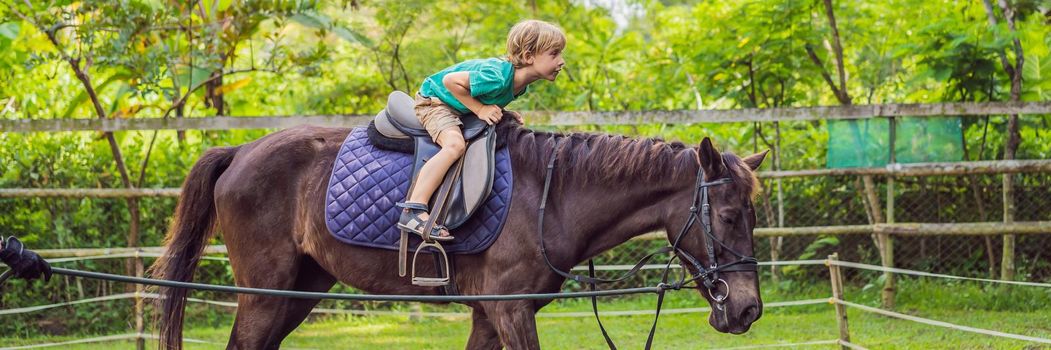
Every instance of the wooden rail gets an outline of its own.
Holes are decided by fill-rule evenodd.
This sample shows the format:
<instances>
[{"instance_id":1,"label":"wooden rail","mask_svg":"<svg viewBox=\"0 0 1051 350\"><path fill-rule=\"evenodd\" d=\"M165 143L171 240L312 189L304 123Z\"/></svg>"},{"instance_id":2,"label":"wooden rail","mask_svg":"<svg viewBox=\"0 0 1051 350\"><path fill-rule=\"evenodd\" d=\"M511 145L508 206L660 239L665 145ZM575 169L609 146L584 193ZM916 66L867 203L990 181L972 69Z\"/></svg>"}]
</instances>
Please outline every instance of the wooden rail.
<instances>
[{"instance_id":1,"label":"wooden rail","mask_svg":"<svg viewBox=\"0 0 1051 350\"><path fill-rule=\"evenodd\" d=\"M907 223L862 225L769 228L755 228L754 237L826 235L847 235L884 233L903 237L918 236L952 236L1018 234L1051 234L1051 221L1036 221L1034 222L1016 222L1009 224L998 222L964 223L942 223L938 224L922 223ZM116 247L114 248L78 248L33 250L45 258L76 257L116 254L125 254L137 252L146 253L163 253L163 247L148 247L132 248ZM666 239L666 232L653 232L636 237L632 240L647 240ZM205 247L204 254L227 253L226 245L212 245Z\"/></svg>"},{"instance_id":2,"label":"wooden rail","mask_svg":"<svg viewBox=\"0 0 1051 350\"><path fill-rule=\"evenodd\" d=\"M33 250L42 257L47 258L72 257L82 257L102 255L140 253L164 253L164 247L143 247L135 248L116 247L112 248L76 248L54 249L47 249ZM211 245L205 247L204 254L227 253L226 245Z\"/></svg>"},{"instance_id":3,"label":"wooden rail","mask_svg":"<svg viewBox=\"0 0 1051 350\"><path fill-rule=\"evenodd\" d=\"M936 163L893 164L880 168L858 168L781 171L767 171L758 173L760 178L775 178L808 177L838 175L875 175L908 176L926 176L980 174L1023 173L1043 172L1051 174L1051 160L1011 160L1007 161L978 161L970 162ZM147 197L179 197L180 188L147 188L125 189L112 188L98 189L77 188L73 189L65 188L43 189L27 188L0 189L0 198L38 197L65 197L76 198L83 197L106 198Z\"/></svg>"},{"instance_id":4,"label":"wooden rail","mask_svg":"<svg viewBox=\"0 0 1051 350\"><path fill-rule=\"evenodd\" d=\"M992 102L968 103L899 104L756 109L648 111L575 112L559 111L522 111L529 125L571 126L576 125L618 125L648 123L686 124L699 123L729 123L858 119L889 117L919 117L974 116L1014 114L1051 114L1051 101L1035 102ZM236 117L98 119L94 118L0 120L0 132L114 131L147 130L216 130L239 129L275 129L307 124L323 126L355 126L367 124L373 115L294 115L288 116Z\"/></svg>"},{"instance_id":5,"label":"wooden rail","mask_svg":"<svg viewBox=\"0 0 1051 350\"><path fill-rule=\"evenodd\" d=\"M957 223L905 223L860 225L793 227L786 227L754 228L754 237L804 236L823 235L889 234L901 237L951 235L973 236L978 235L1027 234L1051 234L1051 221L1035 221L1033 222L1015 222L1008 224L1001 222ZM639 236L633 239L642 240L666 239L665 232L654 232Z\"/></svg>"},{"instance_id":6,"label":"wooden rail","mask_svg":"<svg viewBox=\"0 0 1051 350\"><path fill-rule=\"evenodd\" d=\"M758 173L759 178L778 178L859 175L893 176L897 177L912 176L974 175L985 174L1051 172L1051 160L1045 159L1034 159L1032 160L1005 160L954 162L922 163L900 164L902 163L889 164L884 167L825 169L770 171L763 171Z\"/></svg>"},{"instance_id":7,"label":"wooden rail","mask_svg":"<svg viewBox=\"0 0 1051 350\"><path fill-rule=\"evenodd\" d=\"M50 188L46 189L34 188L7 188L5 189L0 189L0 198L7 198L30 197L34 198L51 197L60 197L79 198L83 197L100 198L155 197L178 197L182 189L176 188L141 188L129 189L107 188Z\"/></svg>"}]
</instances>

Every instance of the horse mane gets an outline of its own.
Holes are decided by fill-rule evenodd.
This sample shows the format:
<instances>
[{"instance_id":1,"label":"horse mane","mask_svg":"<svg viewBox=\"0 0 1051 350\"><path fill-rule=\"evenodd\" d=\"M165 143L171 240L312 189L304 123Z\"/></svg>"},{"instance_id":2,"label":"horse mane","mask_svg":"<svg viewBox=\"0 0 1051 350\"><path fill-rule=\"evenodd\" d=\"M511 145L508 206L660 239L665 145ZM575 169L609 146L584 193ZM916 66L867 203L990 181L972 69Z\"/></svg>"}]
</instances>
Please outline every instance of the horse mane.
<instances>
[{"instance_id":1,"label":"horse mane","mask_svg":"<svg viewBox=\"0 0 1051 350\"><path fill-rule=\"evenodd\" d=\"M554 148L558 147L556 168L561 178L571 177L587 183L602 183L612 185L629 185L637 181L694 179L698 171L697 152L680 142L668 142L658 138L633 138L617 135L590 133L554 133L528 129L515 122L510 121L499 124L498 135L508 141L514 161L539 174L543 174ZM758 187L758 180L748 166L738 156L724 151L721 158L730 170L728 175L748 193L754 195Z\"/></svg>"}]
</instances>

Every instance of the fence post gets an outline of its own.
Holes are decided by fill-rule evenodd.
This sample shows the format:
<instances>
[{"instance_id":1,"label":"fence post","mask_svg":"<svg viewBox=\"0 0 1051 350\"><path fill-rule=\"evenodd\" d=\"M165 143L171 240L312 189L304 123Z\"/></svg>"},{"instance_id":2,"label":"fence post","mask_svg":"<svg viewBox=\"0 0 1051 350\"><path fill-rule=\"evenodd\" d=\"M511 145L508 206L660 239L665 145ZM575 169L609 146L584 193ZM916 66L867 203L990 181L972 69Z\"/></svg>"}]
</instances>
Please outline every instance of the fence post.
<instances>
[{"instance_id":1,"label":"fence post","mask_svg":"<svg viewBox=\"0 0 1051 350\"><path fill-rule=\"evenodd\" d=\"M775 135L773 166L776 172L781 170L781 151L780 147L781 139L780 130L778 121L774 121ZM784 228L784 208L782 186L782 178L779 177L775 179L777 190L777 201L778 209L777 216L778 228ZM783 236L770 237L771 261L778 261L782 250ZM771 274L772 280L775 285L780 283L780 270L778 266L772 264L771 269Z\"/></svg>"},{"instance_id":2,"label":"fence post","mask_svg":"<svg viewBox=\"0 0 1051 350\"><path fill-rule=\"evenodd\" d=\"M1016 213L1013 178L1014 174L1008 173L1002 174L1003 216L1003 221L1005 225L1009 225L1014 222ZM1003 237L1001 271L1001 280L1013 280L1015 273L1015 254L1016 236L1012 234L1005 234Z\"/></svg>"},{"instance_id":3,"label":"fence post","mask_svg":"<svg viewBox=\"0 0 1051 350\"><path fill-rule=\"evenodd\" d=\"M423 317L422 314L422 308L421 303L417 302L410 303L410 311L409 320L415 322L421 321Z\"/></svg>"},{"instance_id":4,"label":"fence post","mask_svg":"<svg viewBox=\"0 0 1051 350\"><path fill-rule=\"evenodd\" d=\"M893 309L895 303L896 283L894 274L888 271L884 272L885 280L881 295L881 304L884 309ZM882 251L881 258L882 266L890 268L894 267L894 246L893 237L888 234L880 234L879 238L882 242L881 247ZM895 223L895 197L894 193L895 179L893 175L888 175L887 180L887 205L885 218L887 224L891 224ZM896 134L896 119L893 117L889 117L889 138L888 143L889 147L888 164L896 164L895 148Z\"/></svg>"},{"instance_id":5,"label":"fence post","mask_svg":"<svg viewBox=\"0 0 1051 350\"><path fill-rule=\"evenodd\" d=\"M140 284L135 284L134 312L135 314L136 340L136 350L145 350L145 340L144 307L144 285ZM134 254L135 276L138 277L144 277L144 267L143 260L141 255L142 251L141 249L136 249Z\"/></svg>"},{"instance_id":6,"label":"fence post","mask_svg":"<svg viewBox=\"0 0 1051 350\"><path fill-rule=\"evenodd\" d=\"M837 301L843 300L843 295L842 276L840 268L833 262L838 261L838 252L828 256L828 262L826 263L829 268L833 298L832 303L834 304L839 330L839 340L841 345L841 349L845 350L850 349L842 342L850 343L849 330L847 316L844 305Z\"/></svg>"}]
</instances>

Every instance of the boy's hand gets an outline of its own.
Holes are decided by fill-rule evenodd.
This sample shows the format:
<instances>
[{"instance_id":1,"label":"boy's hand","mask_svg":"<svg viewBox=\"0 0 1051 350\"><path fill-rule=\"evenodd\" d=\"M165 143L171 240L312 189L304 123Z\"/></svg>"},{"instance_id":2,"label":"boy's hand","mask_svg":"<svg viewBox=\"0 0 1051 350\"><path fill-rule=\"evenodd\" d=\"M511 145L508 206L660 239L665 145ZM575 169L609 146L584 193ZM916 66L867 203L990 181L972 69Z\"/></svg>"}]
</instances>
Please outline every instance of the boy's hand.
<instances>
[{"instance_id":1,"label":"boy's hand","mask_svg":"<svg viewBox=\"0 0 1051 350\"><path fill-rule=\"evenodd\" d=\"M495 105L482 105L476 113L479 119L486 122L489 125L493 125L498 122L502 117L502 112L501 108Z\"/></svg>"}]
</instances>

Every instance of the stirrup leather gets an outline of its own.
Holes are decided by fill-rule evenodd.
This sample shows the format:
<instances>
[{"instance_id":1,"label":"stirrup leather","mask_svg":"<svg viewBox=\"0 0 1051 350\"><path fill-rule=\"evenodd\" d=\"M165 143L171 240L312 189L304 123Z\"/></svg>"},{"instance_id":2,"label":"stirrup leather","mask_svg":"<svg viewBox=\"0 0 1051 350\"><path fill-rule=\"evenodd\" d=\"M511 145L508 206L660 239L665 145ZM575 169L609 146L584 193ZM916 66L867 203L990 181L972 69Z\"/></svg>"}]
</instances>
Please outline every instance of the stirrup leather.
<instances>
[{"instance_id":1,"label":"stirrup leather","mask_svg":"<svg viewBox=\"0 0 1051 350\"><path fill-rule=\"evenodd\" d=\"M425 235L422 242L418 246L413 256L411 281L413 285L428 286L444 286L450 283L448 255L439 241L432 239L429 235ZM441 256L446 268L442 274L442 266L436 266L439 277L416 277L416 260L421 250L428 247L433 247ZM427 232L435 226L435 221L442 217L449 197L452 181L446 181L438 189L434 210L431 212L423 231ZM403 278L406 274L408 239L408 232L402 228L399 251L399 276ZM463 158L459 159L451 169L447 172L446 176L457 177L463 166ZM420 205L416 203L405 203L405 205ZM411 195L412 188L408 191Z\"/></svg>"}]
</instances>

